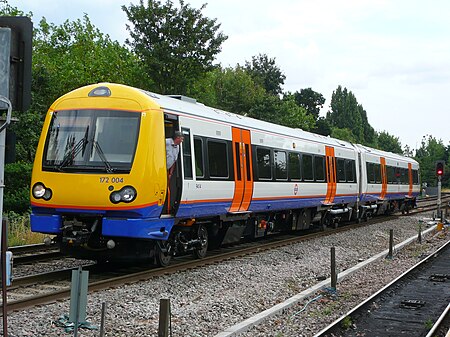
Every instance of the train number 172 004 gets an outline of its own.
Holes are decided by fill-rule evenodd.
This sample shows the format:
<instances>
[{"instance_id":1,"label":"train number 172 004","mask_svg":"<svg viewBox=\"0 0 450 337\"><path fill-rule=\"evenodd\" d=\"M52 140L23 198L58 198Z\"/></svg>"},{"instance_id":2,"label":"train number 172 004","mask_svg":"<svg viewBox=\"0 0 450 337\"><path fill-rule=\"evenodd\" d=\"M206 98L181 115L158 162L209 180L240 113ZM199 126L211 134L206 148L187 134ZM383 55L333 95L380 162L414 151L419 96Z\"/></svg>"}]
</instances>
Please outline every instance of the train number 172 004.
<instances>
[{"instance_id":1,"label":"train number 172 004","mask_svg":"<svg viewBox=\"0 0 450 337\"><path fill-rule=\"evenodd\" d=\"M124 182L124 178L122 177L100 177L100 183L122 183Z\"/></svg>"}]
</instances>

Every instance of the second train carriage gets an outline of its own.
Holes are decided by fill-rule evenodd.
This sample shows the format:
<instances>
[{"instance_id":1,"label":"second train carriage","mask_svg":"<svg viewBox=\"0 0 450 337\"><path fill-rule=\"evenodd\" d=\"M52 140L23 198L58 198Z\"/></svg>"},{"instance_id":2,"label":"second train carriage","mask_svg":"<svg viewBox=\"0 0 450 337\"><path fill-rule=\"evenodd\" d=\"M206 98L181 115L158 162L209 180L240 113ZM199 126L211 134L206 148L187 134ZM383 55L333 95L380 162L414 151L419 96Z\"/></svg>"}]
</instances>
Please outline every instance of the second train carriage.
<instances>
[{"instance_id":1,"label":"second train carriage","mask_svg":"<svg viewBox=\"0 0 450 337\"><path fill-rule=\"evenodd\" d=\"M172 255L191 251L198 257L204 256L209 245L216 246L237 241L244 237L260 237L274 231L308 229L312 224L335 225L343 220L358 220L399 209L406 211L413 206L419 191L418 163L409 158L322 136L249 118L204 106L189 98L159 95L119 84L103 83L77 89L59 98L49 109L39 143L33 168L31 198L31 230L55 235L63 250L75 256L98 259L153 256L160 265L168 264ZM176 129L185 134L174 176L168 181L165 160L165 138L171 137Z\"/></svg>"}]
</instances>

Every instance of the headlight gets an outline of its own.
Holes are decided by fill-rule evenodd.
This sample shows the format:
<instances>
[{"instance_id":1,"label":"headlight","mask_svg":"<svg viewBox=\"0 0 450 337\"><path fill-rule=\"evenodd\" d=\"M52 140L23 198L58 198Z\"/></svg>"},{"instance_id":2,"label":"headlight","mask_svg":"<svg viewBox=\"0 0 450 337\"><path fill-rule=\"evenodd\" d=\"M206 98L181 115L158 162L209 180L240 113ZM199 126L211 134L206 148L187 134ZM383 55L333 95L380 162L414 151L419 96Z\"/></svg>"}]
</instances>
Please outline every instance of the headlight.
<instances>
[{"instance_id":1,"label":"headlight","mask_svg":"<svg viewBox=\"0 0 450 337\"><path fill-rule=\"evenodd\" d=\"M126 202L130 202L135 199L136 193L135 189L130 186L129 187L125 187L121 192L121 196L123 201Z\"/></svg>"},{"instance_id":2,"label":"headlight","mask_svg":"<svg viewBox=\"0 0 450 337\"><path fill-rule=\"evenodd\" d=\"M112 192L110 195L110 201L113 203L125 202L126 203L132 202L136 197L137 193L135 189L131 186L126 186L121 189L122 190Z\"/></svg>"},{"instance_id":3,"label":"headlight","mask_svg":"<svg viewBox=\"0 0 450 337\"><path fill-rule=\"evenodd\" d=\"M51 189L47 188L43 183L38 182L33 186L32 191L33 197L37 199L43 198L45 200L50 200L52 196L52 192Z\"/></svg>"}]
</instances>

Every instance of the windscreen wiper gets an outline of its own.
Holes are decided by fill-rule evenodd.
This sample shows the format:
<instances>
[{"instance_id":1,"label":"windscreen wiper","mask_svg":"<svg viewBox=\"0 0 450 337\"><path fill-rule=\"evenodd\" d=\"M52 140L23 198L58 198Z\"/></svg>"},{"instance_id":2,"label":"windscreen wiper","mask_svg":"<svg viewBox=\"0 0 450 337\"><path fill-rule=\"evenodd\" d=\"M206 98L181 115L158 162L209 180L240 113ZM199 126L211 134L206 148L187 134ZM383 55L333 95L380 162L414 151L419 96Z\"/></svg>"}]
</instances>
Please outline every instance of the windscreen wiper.
<instances>
[{"instance_id":1,"label":"windscreen wiper","mask_svg":"<svg viewBox=\"0 0 450 337\"><path fill-rule=\"evenodd\" d=\"M95 139L93 142L93 143L96 150L101 160L105 166L106 170L108 173L112 173L114 170L107 159L104 153L99 144Z\"/></svg>"},{"instance_id":2,"label":"windscreen wiper","mask_svg":"<svg viewBox=\"0 0 450 337\"><path fill-rule=\"evenodd\" d=\"M84 151L88 142L88 140L84 137L77 142L75 146L71 148L68 152L66 152L61 162L58 166L59 171L60 170L66 166L71 162L73 162L74 158L82 151Z\"/></svg>"}]
</instances>

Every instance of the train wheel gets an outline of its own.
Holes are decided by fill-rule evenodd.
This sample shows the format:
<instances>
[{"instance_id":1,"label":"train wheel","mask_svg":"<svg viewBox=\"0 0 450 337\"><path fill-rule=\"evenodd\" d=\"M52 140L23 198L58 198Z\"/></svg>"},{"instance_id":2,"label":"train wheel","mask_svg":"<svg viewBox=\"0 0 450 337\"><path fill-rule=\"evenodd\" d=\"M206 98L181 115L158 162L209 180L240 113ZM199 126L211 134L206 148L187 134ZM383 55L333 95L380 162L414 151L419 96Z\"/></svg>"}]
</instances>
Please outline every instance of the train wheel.
<instances>
[{"instance_id":1,"label":"train wheel","mask_svg":"<svg viewBox=\"0 0 450 337\"><path fill-rule=\"evenodd\" d=\"M171 251L172 247L169 241L161 241L156 244L155 249L155 256L156 264L161 267L165 267L169 265L172 257Z\"/></svg>"},{"instance_id":2,"label":"train wheel","mask_svg":"<svg viewBox=\"0 0 450 337\"><path fill-rule=\"evenodd\" d=\"M197 248L193 250L193 253L194 257L200 259L205 257L207 252L208 246L208 232L205 226L201 225L200 225L198 229L198 238L201 242L201 248Z\"/></svg>"}]
</instances>

